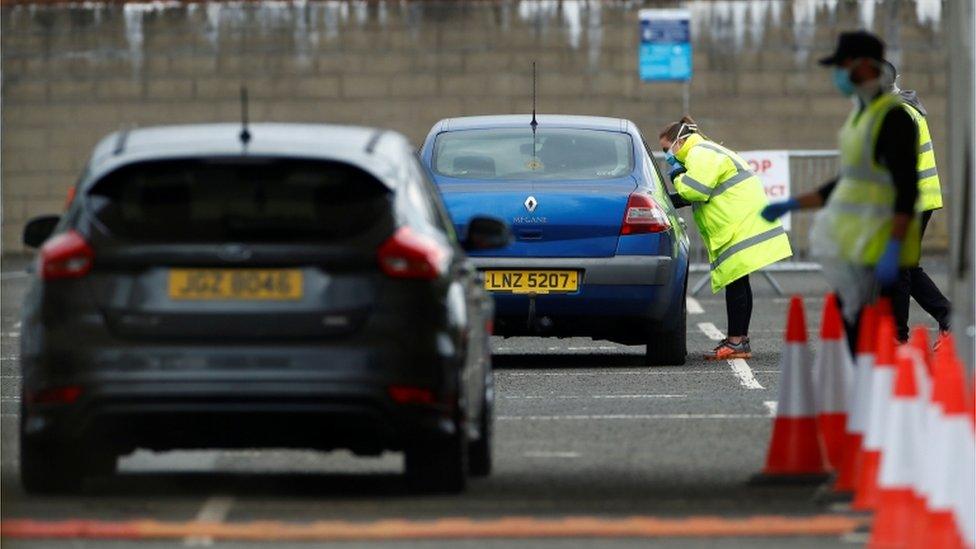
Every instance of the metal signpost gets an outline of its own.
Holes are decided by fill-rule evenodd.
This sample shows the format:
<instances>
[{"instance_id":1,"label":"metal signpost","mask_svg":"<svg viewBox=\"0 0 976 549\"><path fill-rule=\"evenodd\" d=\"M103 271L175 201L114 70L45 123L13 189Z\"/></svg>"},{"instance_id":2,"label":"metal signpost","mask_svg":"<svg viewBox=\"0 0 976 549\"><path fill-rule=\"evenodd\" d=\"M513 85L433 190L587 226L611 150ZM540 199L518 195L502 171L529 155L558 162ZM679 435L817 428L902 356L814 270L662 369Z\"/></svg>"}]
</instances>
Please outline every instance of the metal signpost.
<instances>
[{"instance_id":1,"label":"metal signpost","mask_svg":"<svg viewBox=\"0 0 976 549\"><path fill-rule=\"evenodd\" d=\"M642 9L639 13L640 24L639 75L641 80L647 82L684 82L683 93L683 104L684 114L690 111L690 83L692 76L692 51L690 31L690 9Z\"/></svg>"}]
</instances>

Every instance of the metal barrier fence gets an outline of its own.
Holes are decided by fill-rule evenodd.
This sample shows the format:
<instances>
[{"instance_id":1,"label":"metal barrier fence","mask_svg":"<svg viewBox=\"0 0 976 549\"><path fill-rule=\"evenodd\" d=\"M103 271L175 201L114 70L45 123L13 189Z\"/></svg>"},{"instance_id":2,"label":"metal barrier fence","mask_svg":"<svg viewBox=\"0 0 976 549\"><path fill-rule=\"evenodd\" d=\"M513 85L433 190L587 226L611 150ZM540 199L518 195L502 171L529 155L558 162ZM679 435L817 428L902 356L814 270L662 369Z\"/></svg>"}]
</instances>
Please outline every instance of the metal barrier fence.
<instances>
[{"instance_id":1,"label":"metal barrier fence","mask_svg":"<svg viewBox=\"0 0 976 549\"><path fill-rule=\"evenodd\" d=\"M790 196L796 196L815 189L838 174L839 166L839 157L837 150L789 150L790 174ZM809 232L813 212L793 212L791 216L790 239L794 254L792 258L777 263L759 272L779 294L784 293L772 273L779 272L798 272L820 270L820 265L810 259ZM697 294L708 282L709 261L698 231L692 228L694 224L690 208L683 208L678 211L689 227L691 273L702 273L689 290L692 296ZM664 163L663 156L656 152L655 157L661 166L662 173L667 173L669 167Z\"/></svg>"}]
</instances>

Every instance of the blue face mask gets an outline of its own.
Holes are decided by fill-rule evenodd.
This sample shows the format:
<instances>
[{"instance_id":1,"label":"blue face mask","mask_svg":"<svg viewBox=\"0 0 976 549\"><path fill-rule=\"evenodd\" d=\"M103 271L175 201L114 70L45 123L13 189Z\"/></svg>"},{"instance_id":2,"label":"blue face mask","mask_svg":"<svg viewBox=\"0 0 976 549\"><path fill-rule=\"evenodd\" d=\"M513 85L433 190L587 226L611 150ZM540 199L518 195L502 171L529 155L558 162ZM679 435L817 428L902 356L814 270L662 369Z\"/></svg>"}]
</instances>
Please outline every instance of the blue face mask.
<instances>
[{"instance_id":1,"label":"blue face mask","mask_svg":"<svg viewBox=\"0 0 976 549\"><path fill-rule=\"evenodd\" d=\"M854 83L851 81L849 72L841 67L835 67L833 71L833 81L835 86L841 94L847 97L853 96L856 90Z\"/></svg>"}]
</instances>

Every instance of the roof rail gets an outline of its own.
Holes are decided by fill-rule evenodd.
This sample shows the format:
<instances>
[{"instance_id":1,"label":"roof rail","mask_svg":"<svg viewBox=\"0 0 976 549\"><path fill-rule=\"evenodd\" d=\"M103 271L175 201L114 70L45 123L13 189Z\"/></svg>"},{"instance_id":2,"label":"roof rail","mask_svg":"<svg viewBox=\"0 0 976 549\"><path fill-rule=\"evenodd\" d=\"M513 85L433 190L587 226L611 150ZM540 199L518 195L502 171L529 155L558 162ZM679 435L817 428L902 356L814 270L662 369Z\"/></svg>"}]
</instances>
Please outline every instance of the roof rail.
<instances>
[{"instance_id":1,"label":"roof rail","mask_svg":"<svg viewBox=\"0 0 976 549\"><path fill-rule=\"evenodd\" d=\"M129 134L132 128L132 125L123 127L119 130L114 149L113 150L113 155L118 156L124 152Z\"/></svg>"},{"instance_id":2,"label":"roof rail","mask_svg":"<svg viewBox=\"0 0 976 549\"><path fill-rule=\"evenodd\" d=\"M381 138L386 131L382 129L379 129L372 134L366 145L364 150L368 154L372 154L374 151L376 146Z\"/></svg>"}]
</instances>

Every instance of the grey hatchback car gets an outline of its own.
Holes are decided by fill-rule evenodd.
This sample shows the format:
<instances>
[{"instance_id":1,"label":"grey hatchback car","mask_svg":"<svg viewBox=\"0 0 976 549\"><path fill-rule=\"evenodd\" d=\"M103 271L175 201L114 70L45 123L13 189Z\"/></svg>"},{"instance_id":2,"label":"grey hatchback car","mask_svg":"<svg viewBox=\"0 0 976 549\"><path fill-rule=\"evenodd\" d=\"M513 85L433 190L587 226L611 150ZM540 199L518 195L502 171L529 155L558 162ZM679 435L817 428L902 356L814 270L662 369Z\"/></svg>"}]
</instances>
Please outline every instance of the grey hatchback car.
<instances>
[{"instance_id":1,"label":"grey hatchback car","mask_svg":"<svg viewBox=\"0 0 976 549\"><path fill-rule=\"evenodd\" d=\"M64 216L35 218L25 227L24 244L40 248L22 314L21 480L28 492L62 492L79 488L86 475L113 474L117 458L136 449L279 447L327 450L345 448L364 455L403 450L408 483L417 491L462 491L467 476L490 473L493 387L488 344L493 307L463 250L505 246L510 238L506 225L489 217L476 220L461 241L407 139L393 131L320 125L256 124L245 130L231 123L147 128L112 134L97 145Z\"/></svg>"}]
</instances>

